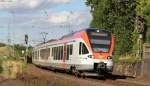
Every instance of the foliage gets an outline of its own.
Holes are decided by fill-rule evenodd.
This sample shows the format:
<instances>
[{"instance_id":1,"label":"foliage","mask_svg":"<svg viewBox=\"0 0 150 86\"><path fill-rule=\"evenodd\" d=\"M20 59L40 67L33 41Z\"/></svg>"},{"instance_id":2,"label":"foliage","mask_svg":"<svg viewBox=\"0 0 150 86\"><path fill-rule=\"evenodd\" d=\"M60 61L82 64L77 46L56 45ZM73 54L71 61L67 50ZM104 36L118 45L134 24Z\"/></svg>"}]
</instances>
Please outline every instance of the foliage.
<instances>
[{"instance_id":1,"label":"foliage","mask_svg":"<svg viewBox=\"0 0 150 86\"><path fill-rule=\"evenodd\" d=\"M17 74L22 73L26 67L27 66L26 63L25 63L21 61L19 61L19 57L23 56L22 51L23 50L27 49L26 48L26 47L22 45L17 44L13 46L12 45L8 45L3 47L0 47L0 75L4 76L6 78L16 78L17 76ZM32 51L32 47L29 47L29 52L27 53L31 53ZM14 55L12 54L14 51Z\"/></svg>"},{"instance_id":2,"label":"foliage","mask_svg":"<svg viewBox=\"0 0 150 86\"><path fill-rule=\"evenodd\" d=\"M142 16L144 20L144 24L146 25L146 33L145 31L144 35L146 38L145 37L146 42L150 43L150 8L149 10L150 4L150 0L137 0L137 4L138 4L136 8L136 11L138 16Z\"/></svg>"},{"instance_id":3,"label":"foliage","mask_svg":"<svg viewBox=\"0 0 150 86\"><path fill-rule=\"evenodd\" d=\"M117 56L113 58L114 63L115 62L119 62L130 63L134 63L142 60L141 59L140 57L137 57L133 54L127 54L125 55Z\"/></svg>"},{"instance_id":4,"label":"foliage","mask_svg":"<svg viewBox=\"0 0 150 86\"><path fill-rule=\"evenodd\" d=\"M137 14L137 15L142 16L149 16L150 14L150 8L149 10L150 5L150 1L148 0L137 0L137 4L138 4L136 8Z\"/></svg>"},{"instance_id":5,"label":"foliage","mask_svg":"<svg viewBox=\"0 0 150 86\"><path fill-rule=\"evenodd\" d=\"M13 57L1 56L0 59L0 75L4 76L6 78L16 78L18 73L19 75L21 73L26 69L27 65L27 64L21 61L17 61L15 57Z\"/></svg>"},{"instance_id":6,"label":"foliage","mask_svg":"<svg viewBox=\"0 0 150 86\"><path fill-rule=\"evenodd\" d=\"M147 38L146 42L149 43L150 43L150 27L147 32L146 38Z\"/></svg>"},{"instance_id":7,"label":"foliage","mask_svg":"<svg viewBox=\"0 0 150 86\"><path fill-rule=\"evenodd\" d=\"M7 45L3 43L0 43L0 47L3 47Z\"/></svg>"},{"instance_id":8,"label":"foliage","mask_svg":"<svg viewBox=\"0 0 150 86\"><path fill-rule=\"evenodd\" d=\"M0 47L0 56L9 56L11 54L9 52L13 50L11 49L7 46L3 46L5 47Z\"/></svg>"},{"instance_id":9,"label":"foliage","mask_svg":"<svg viewBox=\"0 0 150 86\"><path fill-rule=\"evenodd\" d=\"M135 11L136 5L136 1L134 0L124 0L126 1L120 0L87 0L86 4L91 7L91 11L93 16L93 19L91 23L91 27L102 28L104 28L110 30L115 35L116 43L115 49L120 52L116 53L119 54L124 54L130 52L132 49L134 44L133 39L133 35L132 35L134 31L134 23L136 16L136 9Z\"/></svg>"},{"instance_id":10,"label":"foliage","mask_svg":"<svg viewBox=\"0 0 150 86\"><path fill-rule=\"evenodd\" d=\"M16 53L17 57L24 57L26 52L26 46L21 45L18 44L14 45L14 46ZM29 46L28 49L27 55L31 56L32 54L32 46ZM24 53L21 52L24 51Z\"/></svg>"},{"instance_id":11,"label":"foliage","mask_svg":"<svg viewBox=\"0 0 150 86\"><path fill-rule=\"evenodd\" d=\"M16 56L18 57L22 57L25 56L25 53L23 55L22 52L23 50L25 52L26 48L26 47L22 45L17 44L15 45L14 46L14 48L16 52ZM13 46L12 46L12 47L13 47Z\"/></svg>"},{"instance_id":12,"label":"foliage","mask_svg":"<svg viewBox=\"0 0 150 86\"><path fill-rule=\"evenodd\" d=\"M32 57L30 56L32 56L32 51L33 47L31 46L29 46L28 49L28 56Z\"/></svg>"},{"instance_id":13,"label":"foliage","mask_svg":"<svg viewBox=\"0 0 150 86\"><path fill-rule=\"evenodd\" d=\"M115 50L118 52L115 54L120 55L122 55L128 53L128 54L139 49L140 49L141 46L139 46L139 34L142 34L143 38L141 42L143 43L146 42L150 43L150 8L149 10L150 4L150 0L86 0L86 5L91 7L91 14L92 12L93 19L90 25L91 27L100 28L104 28L110 30L115 35L116 43Z\"/></svg>"},{"instance_id":14,"label":"foliage","mask_svg":"<svg viewBox=\"0 0 150 86\"><path fill-rule=\"evenodd\" d=\"M19 59L21 57L25 57L26 51L26 46L18 44L14 44L16 45L11 45L7 46L9 45L2 47L0 47L0 56L4 56L11 57L9 56L14 57L16 57L14 58ZM28 49L27 55L30 56L32 55L32 46L29 46ZM24 51L24 53L21 52Z\"/></svg>"}]
</instances>

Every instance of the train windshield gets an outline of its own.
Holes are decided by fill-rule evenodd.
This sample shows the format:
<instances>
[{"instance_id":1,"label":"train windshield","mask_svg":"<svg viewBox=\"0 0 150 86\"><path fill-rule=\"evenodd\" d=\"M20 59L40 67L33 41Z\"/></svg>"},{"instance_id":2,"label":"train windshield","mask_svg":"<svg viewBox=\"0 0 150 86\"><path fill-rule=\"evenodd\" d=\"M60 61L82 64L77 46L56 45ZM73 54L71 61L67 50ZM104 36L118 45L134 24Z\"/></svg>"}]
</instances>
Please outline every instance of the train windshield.
<instances>
[{"instance_id":1,"label":"train windshield","mask_svg":"<svg viewBox=\"0 0 150 86\"><path fill-rule=\"evenodd\" d=\"M93 52L108 52L110 48L111 42L111 36L110 32L103 30L91 30L87 31L88 36L93 50L95 51Z\"/></svg>"}]
</instances>

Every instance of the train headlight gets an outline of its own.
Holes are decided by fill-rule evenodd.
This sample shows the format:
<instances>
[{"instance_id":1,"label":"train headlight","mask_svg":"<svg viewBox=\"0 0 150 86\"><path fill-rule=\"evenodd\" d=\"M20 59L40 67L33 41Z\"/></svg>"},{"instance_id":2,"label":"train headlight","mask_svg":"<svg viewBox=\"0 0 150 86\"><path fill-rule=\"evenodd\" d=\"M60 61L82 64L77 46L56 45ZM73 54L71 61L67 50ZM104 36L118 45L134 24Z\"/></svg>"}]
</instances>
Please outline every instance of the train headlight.
<instances>
[{"instance_id":1,"label":"train headlight","mask_svg":"<svg viewBox=\"0 0 150 86\"><path fill-rule=\"evenodd\" d=\"M107 59L112 59L112 56L108 56Z\"/></svg>"}]
</instances>

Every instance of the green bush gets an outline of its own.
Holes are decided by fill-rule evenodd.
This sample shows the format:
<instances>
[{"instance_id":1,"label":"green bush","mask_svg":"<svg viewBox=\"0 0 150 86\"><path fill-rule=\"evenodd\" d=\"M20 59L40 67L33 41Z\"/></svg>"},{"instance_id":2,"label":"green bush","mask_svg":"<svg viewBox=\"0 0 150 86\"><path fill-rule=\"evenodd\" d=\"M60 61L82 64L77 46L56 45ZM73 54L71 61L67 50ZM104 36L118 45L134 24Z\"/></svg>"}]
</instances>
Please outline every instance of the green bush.
<instances>
[{"instance_id":1,"label":"green bush","mask_svg":"<svg viewBox=\"0 0 150 86\"><path fill-rule=\"evenodd\" d=\"M134 56L136 55L130 54L126 54L128 55L115 56L113 59L114 62L119 62L132 63L143 60L139 57Z\"/></svg>"},{"instance_id":2,"label":"green bush","mask_svg":"<svg viewBox=\"0 0 150 86\"><path fill-rule=\"evenodd\" d=\"M21 61L17 61L16 58L17 57L12 57L2 56L4 57L0 57L0 75L4 76L6 78L16 78L17 77L17 73L18 74L24 73L22 72L26 69L27 65L25 62Z\"/></svg>"},{"instance_id":3,"label":"green bush","mask_svg":"<svg viewBox=\"0 0 150 86\"><path fill-rule=\"evenodd\" d=\"M3 43L0 43L0 47L3 47L7 45Z\"/></svg>"},{"instance_id":4,"label":"green bush","mask_svg":"<svg viewBox=\"0 0 150 86\"><path fill-rule=\"evenodd\" d=\"M147 43L150 43L150 27L147 31L146 40Z\"/></svg>"}]
</instances>

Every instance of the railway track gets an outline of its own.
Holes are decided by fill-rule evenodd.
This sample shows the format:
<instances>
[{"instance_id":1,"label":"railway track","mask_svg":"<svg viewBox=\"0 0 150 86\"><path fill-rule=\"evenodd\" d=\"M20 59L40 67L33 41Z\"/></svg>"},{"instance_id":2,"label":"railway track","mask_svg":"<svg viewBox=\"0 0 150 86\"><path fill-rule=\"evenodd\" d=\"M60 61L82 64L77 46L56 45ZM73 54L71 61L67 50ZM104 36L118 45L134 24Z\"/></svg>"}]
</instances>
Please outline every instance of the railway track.
<instances>
[{"instance_id":1,"label":"railway track","mask_svg":"<svg viewBox=\"0 0 150 86\"><path fill-rule=\"evenodd\" d=\"M122 81L116 80L113 78L107 78L104 80L100 78L94 77L88 77L84 79L82 78L78 78L72 75L66 74L67 73L56 72L44 69L42 69L30 64L27 69L25 73L19 76L17 79L13 80L8 80L0 83L0 86L30 86L28 85L33 86L147 86L145 85L139 84L126 82Z\"/></svg>"}]
</instances>

